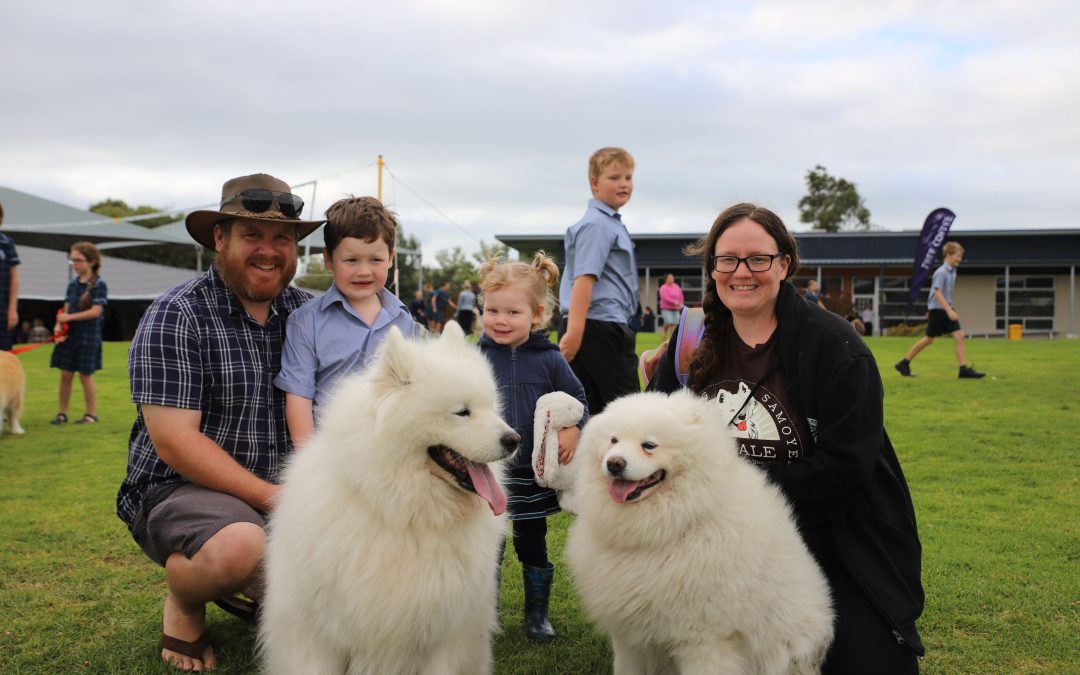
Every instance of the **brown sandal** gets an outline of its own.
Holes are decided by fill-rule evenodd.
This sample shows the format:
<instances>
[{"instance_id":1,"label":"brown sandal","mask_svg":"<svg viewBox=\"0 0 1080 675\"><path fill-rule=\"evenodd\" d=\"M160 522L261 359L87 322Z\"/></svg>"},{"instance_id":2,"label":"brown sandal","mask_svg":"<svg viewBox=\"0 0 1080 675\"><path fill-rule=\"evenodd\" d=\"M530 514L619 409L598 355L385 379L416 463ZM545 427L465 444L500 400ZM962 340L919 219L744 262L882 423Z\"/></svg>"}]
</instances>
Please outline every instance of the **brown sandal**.
<instances>
[{"instance_id":1,"label":"brown sandal","mask_svg":"<svg viewBox=\"0 0 1080 675\"><path fill-rule=\"evenodd\" d=\"M98 417L95 415L89 413L85 413L83 417L73 423L78 424L96 424L98 421Z\"/></svg>"},{"instance_id":2,"label":"brown sandal","mask_svg":"<svg viewBox=\"0 0 1080 675\"><path fill-rule=\"evenodd\" d=\"M195 659L202 661L206 649L210 643L210 636L208 631L204 631L202 635L194 641L190 642L179 639L162 633L161 640L161 648Z\"/></svg>"}]
</instances>

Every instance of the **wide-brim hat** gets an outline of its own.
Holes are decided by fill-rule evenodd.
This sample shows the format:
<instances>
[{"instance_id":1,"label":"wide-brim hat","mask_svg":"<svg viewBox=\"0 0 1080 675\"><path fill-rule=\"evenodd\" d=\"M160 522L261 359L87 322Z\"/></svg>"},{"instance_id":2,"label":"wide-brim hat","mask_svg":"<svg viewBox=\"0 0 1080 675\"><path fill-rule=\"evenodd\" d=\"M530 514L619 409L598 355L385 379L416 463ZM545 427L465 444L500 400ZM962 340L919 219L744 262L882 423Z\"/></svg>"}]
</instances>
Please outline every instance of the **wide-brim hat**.
<instances>
[{"instance_id":1,"label":"wide-brim hat","mask_svg":"<svg viewBox=\"0 0 1080 675\"><path fill-rule=\"evenodd\" d=\"M254 174L229 180L223 184L220 211L196 210L188 214L185 221L186 229L195 241L210 249L215 249L213 230L214 225L223 221L237 219L245 221L264 222L270 221L277 222L286 221L297 225L297 241L301 240L327 221L323 220L310 221L287 217L278 207L276 198L270 209L260 212L253 212L246 209L238 195L245 190L254 189L268 190L276 194L291 193L291 188L287 183L267 174Z\"/></svg>"}]
</instances>

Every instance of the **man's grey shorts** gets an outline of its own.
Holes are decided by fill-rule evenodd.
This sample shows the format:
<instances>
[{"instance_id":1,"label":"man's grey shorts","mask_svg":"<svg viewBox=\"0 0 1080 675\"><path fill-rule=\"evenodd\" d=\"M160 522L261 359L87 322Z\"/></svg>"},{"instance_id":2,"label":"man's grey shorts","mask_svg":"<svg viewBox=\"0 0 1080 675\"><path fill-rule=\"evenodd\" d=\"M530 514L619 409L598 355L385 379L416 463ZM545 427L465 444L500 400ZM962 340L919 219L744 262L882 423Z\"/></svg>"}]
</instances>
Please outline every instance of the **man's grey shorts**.
<instances>
[{"instance_id":1,"label":"man's grey shorts","mask_svg":"<svg viewBox=\"0 0 1080 675\"><path fill-rule=\"evenodd\" d=\"M136 517L132 530L133 537L145 553L162 567L172 553L179 552L191 559L211 537L226 526L239 522L253 523L265 528L266 520L260 513L238 498L190 483L183 483L177 487L172 485L162 486L156 489L168 491L165 496L157 498L151 493L143 505L149 505L148 513L141 508Z\"/></svg>"}]
</instances>

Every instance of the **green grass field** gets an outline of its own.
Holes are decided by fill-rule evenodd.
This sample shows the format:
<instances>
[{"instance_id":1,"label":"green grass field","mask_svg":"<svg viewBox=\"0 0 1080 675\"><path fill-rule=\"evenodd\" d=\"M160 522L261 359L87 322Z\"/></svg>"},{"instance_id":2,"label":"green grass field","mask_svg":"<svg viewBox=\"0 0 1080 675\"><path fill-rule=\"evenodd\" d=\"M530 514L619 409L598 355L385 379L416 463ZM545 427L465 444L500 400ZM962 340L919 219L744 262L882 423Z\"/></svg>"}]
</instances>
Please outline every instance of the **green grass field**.
<instances>
[{"instance_id":1,"label":"green grass field","mask_svg":"<svg viewBox=\"0 0 1080 675\"><path fill-rule=\"evenodd\" d=\"M1075 434L1080 425L1080 341L970 341L969 358L989 375L982 381L958 381L952 345L941 340L914 362L915 378L903 379L890 367L914 340L910 338L870 338L870 344L882 366L887 426L905 469L915 501L923 544L927 609L919 625L929 652L923 663L924 673L1080 673L1080 456ZM7 673L168 673L156 656L164 585L162 572L138 550L114 512L115 493L125 469L127 438L135 411L128 401L125 343L105 345L105 370L97 375L101 423L95 426L48 425L56 409L57 372L48 370L49 346L21 355L30 380L24 437L0 436L0 671ZM550 613L561 638L549 646L529 646L521 633L521 572L511 553L504 564L502 633L494 640L498 674L610 673L610 649L605 638L592 631L580 610L560 558L570 515L552 518L549 544L558 569ZM256 673L251 628L212 606L207 616L224 673ZM70 417L82 415L81 387L76 383Z\"/></svg>"}]
</instances>

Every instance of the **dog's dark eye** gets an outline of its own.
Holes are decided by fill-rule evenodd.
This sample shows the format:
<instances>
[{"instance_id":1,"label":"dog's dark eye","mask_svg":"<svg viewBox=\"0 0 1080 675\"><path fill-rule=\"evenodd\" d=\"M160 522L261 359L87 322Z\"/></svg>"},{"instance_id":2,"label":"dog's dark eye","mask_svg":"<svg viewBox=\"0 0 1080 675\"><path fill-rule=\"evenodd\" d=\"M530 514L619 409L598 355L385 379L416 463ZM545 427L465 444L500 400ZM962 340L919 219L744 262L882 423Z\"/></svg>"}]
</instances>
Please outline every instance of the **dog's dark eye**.
<instances>
[{"instance_id":1,"label":"dog's dark eye","mask_svg":"<svg viewBox=\"0 0 1080 675\"><path fill-rule=\"evenodd\" d=\"M648 441L641 444L642 448L647 451L652 451L658 447L657 443Z\"/></svg>"},{"instance_id":2,"label":"dog's dark eye","mask_svg":"<svg viewBox=\"0 0 1080 675\"><path fill-rule=\"evenodd\" d=\"M471 413L470 409L466 407L453 413L457 416L462 417L469 417Z\"/></svg>"},{"instance_id":3,"label":"dog's dark eye","mask_svg":"<svg viewBox=\"0 0 1080 675\"><path fill-rule=\"evenodd\" d=\"M613 436L611 438L611 444L614 445L618 443L618 441L617 437Z\"/></svg>"}]
</instances>

